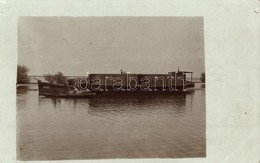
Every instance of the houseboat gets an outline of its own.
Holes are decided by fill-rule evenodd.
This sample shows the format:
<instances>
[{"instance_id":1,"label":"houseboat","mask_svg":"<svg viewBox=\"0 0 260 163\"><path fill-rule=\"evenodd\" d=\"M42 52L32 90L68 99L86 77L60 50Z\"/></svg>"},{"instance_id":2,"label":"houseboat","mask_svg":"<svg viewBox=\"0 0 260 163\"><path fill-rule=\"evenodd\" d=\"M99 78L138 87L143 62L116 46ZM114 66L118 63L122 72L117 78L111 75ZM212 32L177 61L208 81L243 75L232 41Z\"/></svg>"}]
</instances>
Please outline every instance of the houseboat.
<instances>
[{"instance_id":1,"label":"houseboat","mask_svg":"<svg viewBox=\"0 0 260 163\"><path fill-rule=\"evenodd\" d=\"M196 85L194 83L192 80L192 72L177 70L179 71L174 72L170 72L166 74L132 74L128 73L112 74L89 74L88 76L71 79L69 79L67 84L56 84L45 82L38 80L39 95L42 95L50 97L73 97L77 98L82 97L91 97L97 95L103 94L118 93L136 93L153 94L157 92L161 93L163 92L168 93L185 92ZM187 77L189 73L190 77Z\"/></svg>"}]
</instances>

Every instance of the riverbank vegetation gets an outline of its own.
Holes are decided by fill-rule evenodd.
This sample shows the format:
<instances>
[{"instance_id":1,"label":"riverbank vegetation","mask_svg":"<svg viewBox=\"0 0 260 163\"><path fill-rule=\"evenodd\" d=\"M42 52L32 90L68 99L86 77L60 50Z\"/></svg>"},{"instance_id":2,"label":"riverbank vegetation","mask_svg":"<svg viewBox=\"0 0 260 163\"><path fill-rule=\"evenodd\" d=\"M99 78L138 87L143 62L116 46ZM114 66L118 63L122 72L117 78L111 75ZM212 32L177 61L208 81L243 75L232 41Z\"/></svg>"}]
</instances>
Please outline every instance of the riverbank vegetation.
<instances>
[{"instance_id":1,"label":"riverbank vegetation","mask_svg":"<svg viewBox=\"0 0 260 163\"><path fill-rule=\"evenodd\" d=\"M205 72L201 73L201 74L200 78L201 82L205 83L206 79L205 78Z\"/></svg>"},{"instance_id":2,"label":"riverbank vegetation","mask_svg":"<svg viewBox=\"0 0 260 163\"><path fill-rule=\"evenodd\" d=\"M68 79L67 78L67 77L62 74L64 73L59 72L55 74L49 74L51 73L45 74L43 75L44 79L49 82L53 84L66 84Z\"/></svg>"},{"instance_id":3,"label":"riverbank vegetation","mask_svg":"<svg viewBox=\"0 0 260 163\"><path fill-rule=\"evenodd\" d=\"M17 65L17 84L28 84L30 80L28 76L28 73L30 69L23 65Z\"/></svg>"}]
</instances>

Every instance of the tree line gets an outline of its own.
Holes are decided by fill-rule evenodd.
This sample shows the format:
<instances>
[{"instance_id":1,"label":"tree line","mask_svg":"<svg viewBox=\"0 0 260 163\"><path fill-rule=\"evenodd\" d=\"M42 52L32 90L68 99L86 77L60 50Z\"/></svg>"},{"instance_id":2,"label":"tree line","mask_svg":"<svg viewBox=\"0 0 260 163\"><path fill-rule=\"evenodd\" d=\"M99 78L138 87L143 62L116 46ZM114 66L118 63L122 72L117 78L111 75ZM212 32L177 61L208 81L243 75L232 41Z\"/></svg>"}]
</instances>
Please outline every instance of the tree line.
<instances>
[{"instance_id":1,"label":"tree line","mask_svg":"<svg viewBox=\"0 0 260 163\"><path fill-rule=\"evenodd\" d=\"M29 68L28 68L24 65L17 65L17 84L28 84L30 82L30 78L29 78L28 74L30 70ZM68 79L63 73L59 72L55 74L49 74L51 73L45 74L43 75L44 79L49 82L51 83L62 84L66 84L68 80Z\"/></svg>"},{"instance_id":2,"label":"tree line","mask_svg":"<svg viewBox=\"0 0 260 163\"><path fill-rule=\"evenodd\" d=\"M19 65L18 63L17 68L17 84L28 84L30 81L30 77L29 79L28 74L30 70L30 69L24 65ZM49 82L51 83L62 84L66 84L68 80L68 79L63 73L59 72L55 74L49 74L51 73L45 74L43 75L44 79ZM202 72L200 78L201 82L205 83L206 81L205 72ZM126 72L121 69L120 71L122 75L123 74Z\"/></svg>"}]
</instances>

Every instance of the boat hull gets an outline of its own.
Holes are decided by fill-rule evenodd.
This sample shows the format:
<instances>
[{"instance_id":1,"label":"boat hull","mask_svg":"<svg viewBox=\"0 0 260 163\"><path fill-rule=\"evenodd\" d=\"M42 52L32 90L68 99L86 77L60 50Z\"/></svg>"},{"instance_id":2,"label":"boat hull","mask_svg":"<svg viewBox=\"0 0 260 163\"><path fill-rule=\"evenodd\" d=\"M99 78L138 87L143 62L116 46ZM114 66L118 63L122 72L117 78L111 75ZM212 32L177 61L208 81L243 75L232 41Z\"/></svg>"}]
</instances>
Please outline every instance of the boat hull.
<instances>
[{"instance_id":1,"label":"boat hull","mask_svg":"<svg viewBox=\"0 0 260 163\"><path fill-rule=\"evenodd\" d=\"M59 94L43 93L39 94L46 97L61 98L90 98L94 96L95 94L96 96L96 93L90 92L90 93L74 94Z\"/></svg>"}]
</instances>

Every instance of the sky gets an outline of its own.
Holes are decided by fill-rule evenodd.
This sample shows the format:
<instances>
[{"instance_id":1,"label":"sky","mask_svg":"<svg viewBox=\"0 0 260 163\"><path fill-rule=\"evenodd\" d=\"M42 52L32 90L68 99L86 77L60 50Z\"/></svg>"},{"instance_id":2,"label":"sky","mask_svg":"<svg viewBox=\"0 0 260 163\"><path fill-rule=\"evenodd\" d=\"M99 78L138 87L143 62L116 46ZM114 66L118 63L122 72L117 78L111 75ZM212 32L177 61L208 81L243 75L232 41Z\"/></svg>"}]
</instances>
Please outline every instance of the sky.
<instances>
[{"instance_id":1,"label":"sky","mask_svg":"<svg viewBox=\"0 0 260 163\"><path fill-rule=\"evenodd\" d=\"M88 72L91 73L120 73L120 69L132 73L160 73L165 74L172 71L176 71L179 68L184 71L193 71L195 77L199 77L202 72L205 72L204 53L204 40L203 17L19 17L18 22L18 64L25 65L30 69L29 75L40 75L61 72L65 75L71 76L84 75Z\"/></svg>"}]
</instances>

